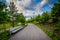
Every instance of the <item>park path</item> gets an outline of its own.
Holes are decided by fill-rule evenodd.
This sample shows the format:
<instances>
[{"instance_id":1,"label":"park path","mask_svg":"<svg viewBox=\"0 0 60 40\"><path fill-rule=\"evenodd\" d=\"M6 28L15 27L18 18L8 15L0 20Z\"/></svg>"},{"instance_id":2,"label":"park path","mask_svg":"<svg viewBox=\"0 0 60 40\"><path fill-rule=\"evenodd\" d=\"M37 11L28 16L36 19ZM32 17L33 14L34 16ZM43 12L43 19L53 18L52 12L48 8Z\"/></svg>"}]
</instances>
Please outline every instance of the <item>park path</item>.
<instances>
[{"instance_id":1,"label":"park path","mask_svg":"<svg viewBox=\"0 0 60 40\"><path fill-rule=\"evenodd\" d=\"M26 27L22 30L20 31L10 38L10 40L51 40L44 32L35 25L33 24L28 24L27 27Z\"/></svg>"}]
</instances>

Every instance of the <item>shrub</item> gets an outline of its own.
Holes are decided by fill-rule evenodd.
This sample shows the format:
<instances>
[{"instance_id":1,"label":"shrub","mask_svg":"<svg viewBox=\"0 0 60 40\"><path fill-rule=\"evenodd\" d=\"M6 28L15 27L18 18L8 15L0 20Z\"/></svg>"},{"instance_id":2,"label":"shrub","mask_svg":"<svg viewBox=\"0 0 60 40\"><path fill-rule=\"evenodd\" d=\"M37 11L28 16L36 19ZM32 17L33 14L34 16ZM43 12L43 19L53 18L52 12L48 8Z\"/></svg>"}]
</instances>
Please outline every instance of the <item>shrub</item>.
<instances>
[{"instance_id":1,"label":"shrub","mask_svg":"<svg viewBox=\"0 0 60 40\"><path fill-rule=\"evenodd\" d=\"M54 32L56 32L56 33L60 31L60 22L58 22L54 24Z\"/></svg>"},{"instance_id":2,"label":"shrub","mask_svg":"<svg viewBox=\"0 0 60 40\"><path fill-rule=\"evenodd\" d=\"M5 31L5 32L0 33L0 40L8 40L9 38L9 31Z\"/></svg>"}]
</instances>

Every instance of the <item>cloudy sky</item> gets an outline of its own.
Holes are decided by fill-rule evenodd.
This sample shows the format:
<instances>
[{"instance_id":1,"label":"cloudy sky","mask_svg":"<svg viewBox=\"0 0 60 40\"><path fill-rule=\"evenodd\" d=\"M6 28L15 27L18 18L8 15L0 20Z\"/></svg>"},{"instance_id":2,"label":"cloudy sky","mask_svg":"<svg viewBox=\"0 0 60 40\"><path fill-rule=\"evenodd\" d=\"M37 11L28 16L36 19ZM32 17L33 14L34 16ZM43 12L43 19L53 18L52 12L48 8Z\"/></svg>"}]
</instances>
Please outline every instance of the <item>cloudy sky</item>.
<instances>
[{"instance_id":1,"label":"cloudy sky","mask_svg":"<svg viewBox=\"0 0 60 40\"><path fill-rule=\"evenodd\" d=\"M54 6L52 5L58 1L56 0L14 0L13 1L14 3L17 8L17 10L20 10L18 11L19 13L22 12L26 17L35 16L39 14L43 14L42 13L47 11L50 12L52 7ZM1 0L0 1L5 2L8 6L10 2L11 1L13 0L10 0Z\"/></svg>"}]
</instances>

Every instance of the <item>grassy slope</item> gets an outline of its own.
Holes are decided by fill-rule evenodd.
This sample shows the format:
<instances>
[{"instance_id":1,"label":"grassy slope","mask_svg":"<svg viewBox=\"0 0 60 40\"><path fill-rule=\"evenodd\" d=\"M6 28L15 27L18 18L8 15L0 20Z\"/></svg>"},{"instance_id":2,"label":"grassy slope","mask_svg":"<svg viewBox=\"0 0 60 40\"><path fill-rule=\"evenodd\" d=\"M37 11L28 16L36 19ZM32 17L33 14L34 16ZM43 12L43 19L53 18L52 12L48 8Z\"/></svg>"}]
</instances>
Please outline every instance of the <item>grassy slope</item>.
<instances>
[{"instance_id":1,"label":"grassy slope","mask_svg":"<svg viewBox=\"0 0 60 40\"><path fill-rule=\"evenodd\" d=\"M46 28L41 24L36 24L39 28L43 30L47 35L48 33L48 36L52 37L51 34L52 36L52 32Z\"/></svg>"},{"instance_id":2,"label":"grassy slope","mask_svg":"<svg viewBox=\"0 0 60 40\"><path fill-rule=\"evenodd\" d=\"M53 32L50 32L52 31L47 28L44 28L46 27L41 24L33 23L36 25L45 32L48 36L52 38L52 40L59 40L58 35L53 35Z\"/></svg>"},{"instance_id":3,"label":"grassy slope","mask_svg":"<svg viewBox=\"0 0 60 40\"><path fill-rule=\"evenodd\" d=\"M1 30L5 27L8 28L12 27L11 23L6 23L4 27L3 25L4 24L0 24L0 30ZM18 26L17 22L16 24L15 22L14 26Z\"/></svg>"},{"instance_id":4,"label":"grassy slope","mask_svg":"<svg viewBox=\"0 0 60 40\"><path fill-rule=\"evenodd\" d=\"M2 30L6 25L6 28L10 28L11 26L10 22L9 24L8 22L7 25L6 23L4 27L3 24L0 24L0 30Z\"/></svg>"}]
</instances>

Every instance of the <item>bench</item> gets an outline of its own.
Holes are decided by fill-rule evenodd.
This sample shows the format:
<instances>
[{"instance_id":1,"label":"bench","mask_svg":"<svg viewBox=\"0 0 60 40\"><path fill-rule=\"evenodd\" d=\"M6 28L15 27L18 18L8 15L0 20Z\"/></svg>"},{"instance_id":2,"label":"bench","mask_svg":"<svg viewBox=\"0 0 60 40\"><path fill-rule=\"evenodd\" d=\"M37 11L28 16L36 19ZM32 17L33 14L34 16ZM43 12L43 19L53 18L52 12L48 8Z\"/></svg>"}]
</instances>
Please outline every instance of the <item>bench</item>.
<instances>
[{"instance_id":1,"label":"bench","mask_svg":"<svg viewBox=\"0 0 60 40\"><path fill-rule=\"evenodd\" d=\"M15 33L23 28L24 27L18 26L16 27L10 28L11 35L13 33Z\"/></svg>"}]
</instances>

